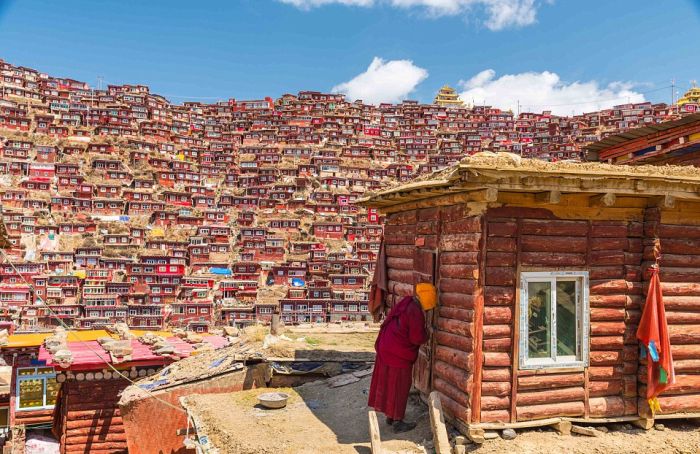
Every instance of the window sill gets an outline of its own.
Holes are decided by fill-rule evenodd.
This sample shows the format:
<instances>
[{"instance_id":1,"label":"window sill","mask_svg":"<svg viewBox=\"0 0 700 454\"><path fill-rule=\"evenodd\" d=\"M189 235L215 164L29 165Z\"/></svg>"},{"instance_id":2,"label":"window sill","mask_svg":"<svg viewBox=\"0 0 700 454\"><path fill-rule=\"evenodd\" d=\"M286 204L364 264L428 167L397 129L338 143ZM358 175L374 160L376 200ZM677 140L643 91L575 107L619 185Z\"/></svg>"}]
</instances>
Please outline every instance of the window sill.
<instances>
[{"instance_id":1,"label":"window sill","mask_svg":"<svg viewBox=\"0 0 700 454\"><path fill-rule=\"evenodd\" d=\"M548 366L536 366L520 367L518 371L518 376L535 375L562 374L563 373L583 373L587 367L585 365L575 366L567 366L565 365L560 367L547 365Z\"/></svg>"},{"instance_id":2,"label":"window sill","mask_svg":"<svg viewBox=\"0 0 700 454\"><path fill-rule=\"evenodd\" d=\"M27 408L18 408L17 407L16 412L25 412L38 411L54 409L56 405L52 405L50 406L35 407Z\"/></svg>"}]
</instances>

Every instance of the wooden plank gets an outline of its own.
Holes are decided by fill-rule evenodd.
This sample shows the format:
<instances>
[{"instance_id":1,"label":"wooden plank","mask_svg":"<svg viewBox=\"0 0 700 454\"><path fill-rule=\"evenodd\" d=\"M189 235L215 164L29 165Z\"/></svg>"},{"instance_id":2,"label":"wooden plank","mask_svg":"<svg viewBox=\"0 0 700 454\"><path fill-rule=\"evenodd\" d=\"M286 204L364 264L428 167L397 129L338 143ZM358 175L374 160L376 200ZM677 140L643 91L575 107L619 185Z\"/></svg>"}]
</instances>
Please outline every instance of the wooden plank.
<instances>
[{"instance_id":1,"label":"wooden plank","mask_svg":"<svg viewBox=\"0 0 700 454\"><path fill-rule=\"evenodd\" d=\"M451 449L442 410L442 406L438 392L434 391L429 394L429 410L431 426L433 434L434 446L436 454L451 454Z\"/></svg>"},{"instance_id":2,"label":"wooden plank","mask_svg":"<svg viewBox=\"0 0 700 454\"><path fill-rule=\"evenodd\" d=\"M573 423L578 423L601 424L613 423L622 422L628 422L633 421L639 419L639 417L635 415L635 416L606 417L604 418L584 418L568 417L564 419Z\"/></svg>"},{"instance_id":3,"label":"wooden plank","mask_svg":"<svg viewBox=\"0 0 700 454\"><path fill-rule=\"evenodd\" d=\"M381 441L380 433L379 428L377 416L375 410L371 410L368 412L369 422L369 426L371 449L371 454L382 454Z\"/></svg>"},{"instance_id":4,"label":"wooden plank","mask_svg":"<svg viewBox=\"0 0 700 454\"><path fill-rule=\"evenodd\" d=\"M663 414L659 414L655 415L655 419L691 419L693 420L700 419L700 412L693 412L689 413L683 413Z\"/></svg>"},{"instance_id":5,"label":"wooden plank","mask_svg":"<svg viewBox=\"0 0 700 454\"><path fill-rule=\"evenodd\" d=\"M555 418L551 418L535 420L530 420L510 423L504 422L471 424L470 427L480 428L484 430L502 430L507 428L516 429L538 427L546 426L556 424L564 419L557 417Z\"/></svg>"}]
</instances>

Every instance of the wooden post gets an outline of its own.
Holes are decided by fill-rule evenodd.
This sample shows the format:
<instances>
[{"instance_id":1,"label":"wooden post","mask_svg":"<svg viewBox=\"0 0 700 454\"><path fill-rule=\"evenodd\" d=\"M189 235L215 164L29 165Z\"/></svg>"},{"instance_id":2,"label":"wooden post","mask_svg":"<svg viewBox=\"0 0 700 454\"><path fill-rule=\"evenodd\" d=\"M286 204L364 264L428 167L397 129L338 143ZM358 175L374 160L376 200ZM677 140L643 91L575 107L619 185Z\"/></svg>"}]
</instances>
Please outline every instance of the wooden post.
<instances>
[{"instance_id":1,"label":"wooden post","mask_svg":"<svg viewBox=\"0 0 700 454\"><path fill-rule=\"evenodd\" d=\"M445 425L439 393L436 391L432 391L429 396L429 411L435 451L436 454L451 454L451 449L447 432Z\"/></svg>"},{"instance_id":2,"label":"wooden post","mask_svg":"<svg viewBox=\"0 0 700 454\"><path fill-rule=\"evenodd\" d=\"M562 421L556 423L551 426L560 434L558 435L570 435L571 433L572 427L572 423L569 421L562 420Z\"/></svg>"},{"instance_id":3,"label":"wooden post","mask_svg":"<svg viewBox=\"0 0 700 454\"><path fill-rule=\"evenodd\" d=\"M480 271L478 281L478 286L475 294L473 324L475 333L473 345L474 364L473 381L472 387L474 393L470 396L471 416L471 423L477 423L481 421L481 392L483 368L483 328L484 294L485 278L488 229L488 217L484 215L481 219L482 231L479 248L480 247L479 259L480 263ZM481 438L483 438L483 429L482 434Z\"/></svg>"},{"instance_id":4,"label":"wooden post","mask_svg":"<svg viewBox=\"0 0 700 454\"><path fill-rule=\"evenodd\" d=\"M382 454L381 440L378 422L376 413L373 409L368 412L369 420L369 430L370 436L371 450L372 454Z\"/></svg>"},{"instance_id":5,"label":"wooden post","mask_svg":"<svg viewBox=\"0 0 700 454\"><path fill-rule=\"evenodd\" d=\"M641 419L631 421L632 424L642 429L646 430L650 430L654 425L654 419L653 417L651 418L639 418Z\"/></svg>"},{"instance_id":6,"label":"wooden post","mask_svg":"<svg viewBox=\"0 0 700 454\"><path fill-rule=\"evenodd\" d=\"M472 427L469 427L466 434L469 439L473 442L477 444L483 444L485 441L484 433L484 429Z\"/></svg>"}]
</instances>

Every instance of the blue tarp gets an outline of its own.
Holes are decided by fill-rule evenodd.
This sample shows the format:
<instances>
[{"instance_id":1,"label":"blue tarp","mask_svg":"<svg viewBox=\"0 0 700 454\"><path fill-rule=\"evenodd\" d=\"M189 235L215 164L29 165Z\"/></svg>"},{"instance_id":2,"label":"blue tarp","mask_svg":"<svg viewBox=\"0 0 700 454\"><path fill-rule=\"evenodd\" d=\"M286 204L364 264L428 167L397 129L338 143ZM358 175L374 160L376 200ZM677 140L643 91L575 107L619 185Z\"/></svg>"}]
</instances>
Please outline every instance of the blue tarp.
<instances>
[{"instance_id":1,"label":"blue tarp","mask_svg":"<svg viewBox=\"0 0 700 454\"><path fill-rule=\"evenodd\" d=\"M305 284L304 280L299 278L293 278L291 282L293 287L303 287Z\"/></svg>"},{"instance_id":2,"label":"blue tarp","mask_svg":"<svg viewBox=\"0 0 700 454\"><path fill-rule=\"evenodd\" d=\"M211 274L224 275L231 275L232 273L230 269L226 268L221 268L213 267L209 270Z\"/></svg>"}]
</instances>

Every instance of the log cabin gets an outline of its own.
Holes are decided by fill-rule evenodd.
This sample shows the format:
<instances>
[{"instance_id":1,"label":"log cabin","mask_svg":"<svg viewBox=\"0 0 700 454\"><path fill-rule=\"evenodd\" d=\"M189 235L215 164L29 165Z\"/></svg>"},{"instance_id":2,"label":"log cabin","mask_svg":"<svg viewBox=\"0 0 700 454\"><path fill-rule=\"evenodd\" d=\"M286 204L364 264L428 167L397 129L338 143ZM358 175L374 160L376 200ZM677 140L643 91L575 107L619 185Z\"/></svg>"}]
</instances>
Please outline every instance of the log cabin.
<instances>
[{"instance_id":1,"label":"log cabin","mask_svg":"<svg viewBox=\"0 0 700 454\"><path fill-rule=\"evenodd\" d=\"M507 154L479 154L420 180L378 192L359 203L380 209L385 216L386 263L388 280L386 302L388 307L411 292L417 282L433 282L439 290L439 305L428 318L429 341L422 346L414 370L414 384L424 395L437 390L448 417L467 435L478 437L483 430L553 425L559 427L563 421L596 422L629 421L649 429L654 419L645 398L646 362L640 359L636 332L646 295L655 241L659 240L662 254L659 265L677 381L660 396L661 409L654 418L700 417L700 169L689 167L635 167L593 163L544 162Z\"/></svg>"}]
</instances>

